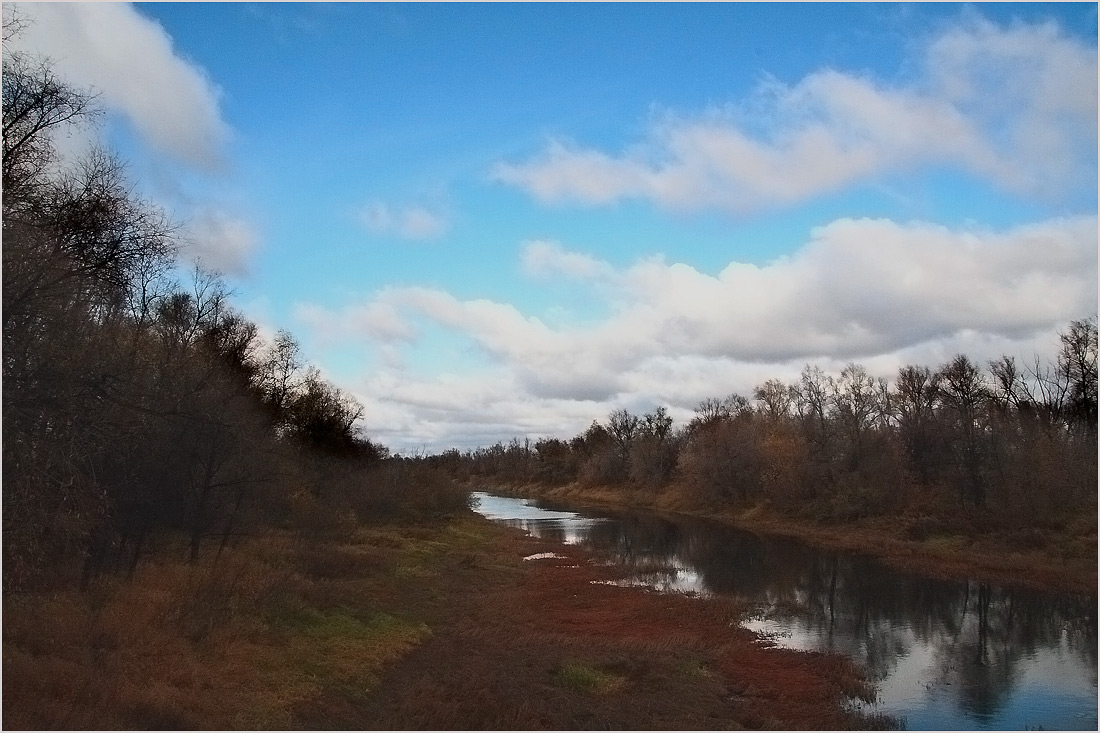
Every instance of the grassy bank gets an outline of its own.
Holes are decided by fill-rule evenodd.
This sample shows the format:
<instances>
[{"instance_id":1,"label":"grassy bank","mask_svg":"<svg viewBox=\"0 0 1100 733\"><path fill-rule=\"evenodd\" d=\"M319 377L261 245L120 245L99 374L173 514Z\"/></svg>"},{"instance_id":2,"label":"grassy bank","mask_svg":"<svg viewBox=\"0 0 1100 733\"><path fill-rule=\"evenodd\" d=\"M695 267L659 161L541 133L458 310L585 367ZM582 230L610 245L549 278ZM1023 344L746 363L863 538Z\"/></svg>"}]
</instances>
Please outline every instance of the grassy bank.
<instances>
[{"instance_id":1,"label":"grassy bank","mask_svg":"<svg viewBox=\"0 0 1100 733\"><path fill-rule=\"evenodd\" d=\"M89 591L8 595L4 600L4 727L41 729L184 728L374 729L819 728L882 727L841 709L843 696L869 694L856 669L843 658L766 647L735 623L741 609L729 604L593 583L613 579L615 570L594 564L576 548L552 546L470 514L444 523L360 528L349 536L317 545L274 533L200 565L156 559L138 568L134 579L103 579ZM550 549L567 557L523 560Z\"/></svg>"},{"instance_id":2,"label":"grassy bank","mask_svg":"<svg viewBox=\"0 0 1100 733\"><path fill-rule=\"evenodd\" d=\"M949 523L919 516L876 517L844 523L827 524L790 517L761 504L742 510L702 508L674 488L659 492L633 490L628 487L587 486L575 483L559 486L528 484L501 487L501 493L607 507L640 507L660 512L686 514L718 520L749 531L795 538L817 546L875 556L891 566L933 577L956 579L969 578L1040 589L1097 595L1097 517L1081 515L1060 532L1006 531L961 513Z\"/></svg>"}]
</instances>

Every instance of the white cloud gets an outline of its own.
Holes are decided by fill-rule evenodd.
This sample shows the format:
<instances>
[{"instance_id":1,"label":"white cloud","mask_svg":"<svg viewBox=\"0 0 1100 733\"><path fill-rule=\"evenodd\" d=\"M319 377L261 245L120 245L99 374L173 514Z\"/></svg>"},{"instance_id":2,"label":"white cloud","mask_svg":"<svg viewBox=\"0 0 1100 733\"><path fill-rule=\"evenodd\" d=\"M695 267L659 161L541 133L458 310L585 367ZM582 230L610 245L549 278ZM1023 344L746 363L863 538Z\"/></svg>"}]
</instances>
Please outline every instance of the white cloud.
<instances>
[{"instance_id":1,"label":"white cloud","mask_svg":"<svg viewBox=\"0 0 1100 733\"><path fill-rule=\"evenodd\" d=\"M50 58L57 73L74 85L98 90L100 104L125 116L146 142L186 164L209 171L219 170L224 164L224 148L231 133L219 110L219 91L202 69L177 55L171 39L160 25L140 14L132 5L123 3L76 3L21 3L17 11L30 22L13 44L15 48Z\"/></svg>"},{"instance_id":2,"label":"white cloud","mask_svg":"<svg viewBox=\"0 0 1100 733\"><path fill-rule=\"evenodd\" d=\"M414 326L402 316L395 306L383 300L376 300L368 303L350 306L335 314L314 304L302 303L295 306L294 317L317 335L322 344L332 344L346 338L361 338L365 336L376 342L387 344L413 341L419 336Z\"/></svg>"},{"instance_id":3,"label":"white cloud","mask_svg":"<svg viewBox=\"0 0 1100 733\"><path fill-rule=\"evenodd\" d=\"M372 201L362 207L359 213L359 221L371 232L377 234L394 234L402 238L420 240L437 238L448 230L448 222L444 216L419 206L409 206L396 209L381 201Z\"/></svg>"},{"instance_id":4,"label":"white cloud","mask_svg":"<svg viewBox=\"0 0 1100 733\"><path fill-rule=\"evenodd\" d=\"M703 398L750 390L771 376L792 381L807 361L838 372L850 360L862 362L877 375L892 376L902 363L940 365L956 352L966 352L980 362L1006 352L1024 357L1052 353L1056 332L1071 320L1095 313L1097 298L1096 216L1052 220L1002 231L959 230L923 223L841 219L815 230L799 251L763 266L733 262L716 274L703 273L688 265L651 257L621 269L547 241L527 243L519 265L573 276L607 299L610 314L600 321L557 325L501 301L459 299L444 291L430 288L388 288L365 302L334 311L315 307L308 318L315 328L341 323L343 338L380 339L390 346L421 337L408 325L422 318L478 346L492 366L478 374L447 376L434 387L393 367L385 382L366 380L358 396L381 410L370 425L390 425L381 415L400 415L409 435L433 422L438 444L477 444L465 425L490 421L502 435L571 435L618 406L644 410L665 403L684 416Z\"/></svg>"},{"instance_id":5,"label":"white cloud","mask_svg":"<svg viewBox=\"0 0 1100 733\"><path fill-rule=\"evenodd\" d=\"M543 240L534 240L524 243L522 249L522 268L527 275L536 278L547 278L557 274L562 274L574 279L606 278L614 272L609 265L588 255L565 251L558 242Z\"/></svg>"},{"instance_id":6,"label":"white cloud","mask_svg":"<svg viewBox=\"0 0 1100 733\"><path fill-rule=\"evenodd\" d=\"M985 129L1005 158L1011 162L1021 188L1056 191L1085 177L1095 182L1096 172L1098 86L1096 48L1077 43L1061 35L1055 23L1000 28L984 20L977 20L965 29L954 29L937 38L930 46L928 57L929 75L944 98L974 119Z\"/></svg>"},{"instance_id":7,"label":"white cloud","mask_svg":"<svg viewBox=\"0 0 1100 733\"><path fill-rule=\"evenodd\" d=\"M570 400L532 398L507 369L499 368L467 375L445 373L426 378L418 378L396 368L374 372L350 388L365 407L367 433L371 438L400 453L437 452L452 447L471 448L509 441L513 438L570 437L598 417L606 416L604 405Z\"/></svg>"},{"instance_id":8,"label":"white cloud","mask_svg":"<svg viewBox=\"0 0 1100 733\"><path fill-rule=\"evenodd\" d=\"M673 209L717 208L737 212L796 202L894 171L947 165L979 175L1006 189L1053 199L1095 179L1097 108L1097 50L1064 36L1052 25L1001 28L984 21L975 21L942 34L925 47L921 78L907 87L891 87L866 78L827 69L812 73L791 87L771 80L743 105L692 116L667 114L654 120L644 141L618 155L555 139L531 161L497 164L492 173L497 180L521 187L541 200L604 204L624 198L644 198ZM767 134L750 134L764 123Z\"/></svg>"},{"instance_id":9,"label":"white cloud","mask_svg":"<svg viewBox=\"0 0 1100 733\"><path fill-rule=\"evenodd\" d=\"M181 255L195 262L227 275L238 276L246 274L249 261L258 246L259 237L247 221L215 208L207 207L199 210L191 222L181 242Z\"/></svg>"}]
</instances>

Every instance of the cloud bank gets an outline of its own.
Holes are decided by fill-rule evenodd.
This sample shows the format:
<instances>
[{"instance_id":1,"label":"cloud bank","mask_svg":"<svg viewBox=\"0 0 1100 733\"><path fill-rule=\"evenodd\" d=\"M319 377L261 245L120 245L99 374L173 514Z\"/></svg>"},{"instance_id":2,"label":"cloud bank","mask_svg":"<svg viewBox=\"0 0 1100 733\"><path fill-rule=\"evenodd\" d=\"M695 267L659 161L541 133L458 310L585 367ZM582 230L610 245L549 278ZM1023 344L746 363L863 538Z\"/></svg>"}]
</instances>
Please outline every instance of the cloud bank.
<instances>
[{"instance_id":1,"label":"cloud bank","mask_svg":"<svg viewBox=\"0 0 1100 733\"><path fill-rule=\"evenodd\" d=\"M395 368L362 382L363 400L381 410L373 424L391 426L381 415L389 414L400 424L402 394L421 418L433 411L458 423L483 421L496 414L501 425L533 424L549 429L565 423L573 433L614 406L672 404L685 416L700 399L750 389L767 378L793 376L807 361L837 368L854 359L889 377L905 362L937 366L960 349L980 359L1015 352L1027 358L1053 344L1053 334L1071 320L1094 314L1097 300L1096 216L1055 219L1002 231L950 228L922 222L902 223L880 219L839 219L816 229L798 251L762 266L733 261L715 275L654 256L620 269L587 254L569 251L557 243L536 240L525 244L518 268L533 280L555 278L582 284L606 303L609 315L595 322L556 324L509 304L486 299L461 300L443 290L421 287L384 289L366 301L337 310L301 305L306 327L323 328L329 337L404 348L420 338L415 322L425 321L475 345L489 364L489 376L449 374L440 388Z\"/></svg>"},{"instance_id":2,"label":"cloud bank","mask_svg":"<svg viewBox=\"0 0 1100 733\"><path fill-rule=\"evenodd\" d=\"M789 86L773 79L761 85L751 103L687 115L666 112L651 121L647 137L621 153L605 152L566 140L552 140L543 151L527 161L498 163L491 172L495 180L519 187L541 201L601 205L628 198L645 199L672 210L717 209L738 213L793 204L889 173L944 166L986 179L1006 190L1055 200L1083 182L1095 184L1097 109L1097 50L1065 36L1052 24L1003 28L979 19L934 37L923 49L918 76L907 84L888 84L831 69L820 70ZM761 119L767 121L765 133L755 132Z\"/></svg>"}]
</instances>

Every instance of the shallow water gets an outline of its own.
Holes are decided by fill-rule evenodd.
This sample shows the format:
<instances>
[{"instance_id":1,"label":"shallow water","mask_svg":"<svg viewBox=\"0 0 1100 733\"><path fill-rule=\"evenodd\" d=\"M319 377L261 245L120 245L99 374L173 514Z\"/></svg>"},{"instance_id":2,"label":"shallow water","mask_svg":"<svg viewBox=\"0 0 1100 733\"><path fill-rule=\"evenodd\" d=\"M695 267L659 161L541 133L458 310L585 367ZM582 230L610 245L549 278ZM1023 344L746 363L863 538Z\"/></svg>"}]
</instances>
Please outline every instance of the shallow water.
<instances>
[{"instance_id":1,"label":"shallow water","mask_svg":"<svg viewBox=\"0 0 1100 733\"><path fill-rule=\"evenodd\" d=\"M646 512L577 509L477 492L478 511L491 519L522 528L536 536L587 547L604 559L635 569L625 582L665 591L736 597L758 610L744 624L782 647L843 653L859 662L878 686L878 700L869 710L899 717L910 730L1097 730L1097 603L1094 597L1047 593L971 581L941 581L891 569L866 556L816 549L791 540L757 535L714 522L685 517L670 518Z\"/></svg>"}]
</instances>

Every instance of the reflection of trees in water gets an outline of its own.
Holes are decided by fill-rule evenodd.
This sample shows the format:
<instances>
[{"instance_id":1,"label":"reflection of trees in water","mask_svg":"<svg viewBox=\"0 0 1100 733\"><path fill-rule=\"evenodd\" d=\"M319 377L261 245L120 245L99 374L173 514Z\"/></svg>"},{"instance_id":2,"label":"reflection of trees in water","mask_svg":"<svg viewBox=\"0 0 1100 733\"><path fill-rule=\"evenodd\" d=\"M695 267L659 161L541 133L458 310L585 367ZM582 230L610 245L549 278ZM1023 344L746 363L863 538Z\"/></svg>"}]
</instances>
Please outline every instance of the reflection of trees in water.
<instances>
[{"instance_id":1,"label":"reflection of trees in water","mask_svg":"<svg viewBox=\"0 0 1100 733\"><path fill-rule=\"evenodd\" d=\"M1078 659L1090 674L1090 683L1096 685L1096 602L1092 599L1053 596L1026 590L997 588L983 583L966 583L963 597L959 632L950 637L946 635L934 645L938 682L955 685L965 710L985 719L996 713L1022 673L1021 662L1042 649L1065 649Z\"/></svg>"},{"instance_id":2,"label":"reflection of trees in water","mask_svg":"<svg viewBox=\"0 0 1100 733\"><path fill-rule=\"evenodd\" d=\"M1004 702L1019 677L1019 661L1033 652L1035 645L1016 633L1024 625L1020 616L1021 600L1016 593L996 591L985 583L965 583L963 591L957 627L953 634L945 629L929 638L934 655L936 676L931 683L953 685L963 707L968 713L984 719L992 717Z\"/></svg>"},{"instance_id":3,"label":"reflection of trees in water","mask_svg":"<svg viewBox=\"0 0 1100 733\"><path fill-rule=\"evenodd\" d=\"M584 543L626 566L667 564L673 560L684 541L682 528L674 523L640 515L625 515L612 522L599 523L584 530Z\"/></svg>"},{"instance_id":4,"label":"reflection of trees in water","mask_svg":"<svg viewBox=\"0 0 1100 733\"><path fill-rule=\"evenodd\" d=\"M703 521L671 521L654 515L626 513L611 521L582 529L583 543L646 576L651 582L675 584L676 568L686 566L699 575L706 589L770 606L778 613L793 616L828 649L848 655L864 665L872 679L883 680L917 644L932 648L939 682L954 685L964 709L981 717L992 715L1011 693L1021 675L1021 661L1042 648L1066 649L1081 662L1096 684L1097 650L1096 599L1059 596L976 583L940 581L894 571L870 559L817 550L786 540L762 537Z\"/></svg>"},{"instance_id":5,"label":"reflection of trees in water","mask_svg":"<svg viewBox=\"0 0 1100 733\"><path fill-rule=\"evenodd\" d=\"M1067 643L1071 652L1075 653L1091 673L1091 682L1094 688L1097 684L1098 659L1097 632L1097 605L1095 599L1077 599L1073 605L1077 607L1077 611L1066 618L1072 619L1066 623L1065 628Z\"/></svg>"}]
</instances>

